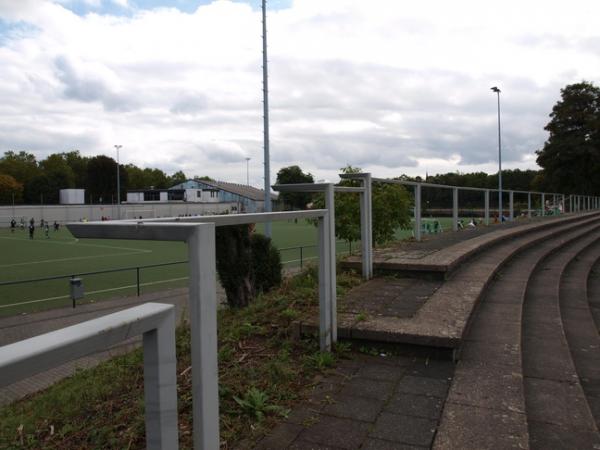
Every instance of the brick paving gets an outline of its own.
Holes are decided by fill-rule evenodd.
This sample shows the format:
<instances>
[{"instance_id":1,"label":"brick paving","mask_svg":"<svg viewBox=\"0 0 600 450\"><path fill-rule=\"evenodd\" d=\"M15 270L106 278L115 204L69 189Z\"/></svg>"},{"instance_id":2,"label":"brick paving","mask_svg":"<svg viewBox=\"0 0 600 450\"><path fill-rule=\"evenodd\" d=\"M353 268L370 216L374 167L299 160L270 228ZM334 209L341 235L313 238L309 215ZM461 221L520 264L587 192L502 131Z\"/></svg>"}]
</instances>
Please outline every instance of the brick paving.
<instances>
[{"instance_id":1,"label":"brick paving","mask_svg":"<svg viewBox=\"0 0 600 450\"><path fill-rule=\"evenodd\" d=\"M308 400L292 412L288 419L262 440L254 448L265 450L300 449L416 449L429 448L432 444L449 386L453 376L454 366L451 361L431 359L424 356L403 356L393 355L377 356L354 354L352 359L342 361L338 367L320 381L308 396Z\"/></svg>"}]
</instances>

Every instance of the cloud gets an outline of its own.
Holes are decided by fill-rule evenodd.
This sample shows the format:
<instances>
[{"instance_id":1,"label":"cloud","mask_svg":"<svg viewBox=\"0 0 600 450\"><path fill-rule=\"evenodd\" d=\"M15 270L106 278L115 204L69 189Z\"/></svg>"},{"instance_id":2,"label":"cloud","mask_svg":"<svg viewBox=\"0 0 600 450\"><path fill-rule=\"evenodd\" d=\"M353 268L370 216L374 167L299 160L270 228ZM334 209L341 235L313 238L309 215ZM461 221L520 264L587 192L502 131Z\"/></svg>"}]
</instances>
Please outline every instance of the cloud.
<instances>
[{"instance_id":1,"label":"cloud","mask_svg":"<svg viewBox=\"0 0 600 450\"><path fill-rule=\"evenodd\" d=\"M600 3L574 0L567 15L560 1L507 2L501 9L491 10L488 5L472 0L423 2L400 6L397 0L354 1L350 0L306 0L282 3L268 15L272 179L280 167L296 163L319 178L334 179L339 168L349 163L383 176L440 171L497 170L497 104L490 86L500 85L505 167L535 168L533 152L542 147L547 135L543 128L563 86L584 79L595 81L600 70L600 60L589 55L600 47L595 17L600 16ZM115 143L123 144L121 158L126 162L245 183L245 157L250 157L251 183L262 185L262 164L261 17L256 3L221 1L203 4L192 10L180 10L178 1L164 2L160 8L140 8L141 2L106 0L86 5L81 1L0 0L0 19L7 26L0 31L0 64L4 76L0 88L0 151L23 148L38 151L40 156L77 147L85 154L110 153Z\"/></svg>"}]
</instances>

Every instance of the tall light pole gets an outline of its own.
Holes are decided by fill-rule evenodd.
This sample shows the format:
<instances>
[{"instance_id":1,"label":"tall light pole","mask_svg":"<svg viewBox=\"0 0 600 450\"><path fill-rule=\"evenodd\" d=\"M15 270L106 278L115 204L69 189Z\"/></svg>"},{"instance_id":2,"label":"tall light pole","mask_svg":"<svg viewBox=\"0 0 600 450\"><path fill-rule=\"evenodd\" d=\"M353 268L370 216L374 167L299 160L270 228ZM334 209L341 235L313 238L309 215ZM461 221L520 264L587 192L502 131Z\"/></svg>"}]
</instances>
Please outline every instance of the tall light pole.
<instances>
[{"instance_id":1,"label":"tall light pole","mask_svg":"<svg viewBox=\"0 0 600 450\"><path fill-rule=\"evenodd\" d=\"M501 131L500 108L500 94L501 90L497 87L492 87L491 90L497 94L497 99L498 123L498 143L499 165L498 179L499 203L499 218L501 224L503 222L502 199L502 178L501 139Z\"/></svg>"},{"instance_id":2,"label":"tall light pole","mask_svg":"<svg viewBox=\"0 0 600 450\"><path fill-rule=\"evenodd\" d=\"M119 164L120 166L119 157L119 151L122 147L122 145L114 145L115 148L117 153L117 197L118 209L117 207L118 213L118 218L120 221L121 217L121 212L120 191L120 173Z\"/></svg>"},{"instance_id":3,"label":"tall light pole","mask_svg":"<svg viewBox=\"0 0 600 450\"><path fill-rule=\"evenodd\" d=\"M267 38L266 15L266 0L262 0L262 9L263 53L263 109L264 143L264 193L265 197L264 202L264 208L265 212L269 212L272 210L270 192L270 165L269 142L269 122L268 99L268 78L267 55ZM265 234L267 237L271 237L271 222L265 222Z\"/></svg>"},{"instance_id":4,"label":"tall light pole","mask_svg":"<svg viewBox=\"0 0 600 450\"><path fill-rule=\"evenodd\" d=\"M244 158L246 159L247 173L247 186L249 186L249 162L251 158L249 157Z\"/></svg>"}]
</instances>

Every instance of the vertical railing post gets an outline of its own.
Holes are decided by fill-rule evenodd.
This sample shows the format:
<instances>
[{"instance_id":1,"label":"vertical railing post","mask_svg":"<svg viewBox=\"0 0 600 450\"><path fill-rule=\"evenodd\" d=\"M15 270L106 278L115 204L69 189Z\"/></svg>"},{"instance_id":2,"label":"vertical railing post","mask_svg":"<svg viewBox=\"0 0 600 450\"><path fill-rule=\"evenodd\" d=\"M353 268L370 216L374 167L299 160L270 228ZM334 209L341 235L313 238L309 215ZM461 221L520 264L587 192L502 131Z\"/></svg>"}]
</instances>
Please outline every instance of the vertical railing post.
<instances>
[{"instance_id":1,"label":"vertical railing post","mask_svg":"<svg viewBox=\"0 0 600 450\"><path fill-rule=\"evenodd\" d=\"M510 190L512 191L509 191L509 220L512 221L514 220L514 191Z\"/></svg>"},{"instance_id":2,"label":"vertical railing post","mask_svg":"<svg viewBox=\"0 0 600 450\"><path fill-rule=\"evenodd\" d=\"M555 194L553 194L553 210L556 210L557 208L557 195Z\"/></svg>"},{"instance_id":3,"label":"vertical railing post","mask_svg":"<svg viewBox=\"0 0 600 450\"><path fill-rule=\"evenodd\" d=\"M212 222L195 226L187 241L189 256L189 310L191 329L192 387L193 413L193 434L194 448L218 450L220 445L219 430L218 362L217 357L217 308L216 285L215 226Z\"/></svg>"},{"instance_id":4,"label":"vertical railing post","mask_svg":"<svg viewBox=\"0 0 600 450\"><path fill-rule=\"evenodd\" d=\"M372 247L370 239L371 234L370 207L369 199L370 197L370 187L371 183L370 174L366 174L365 178L362 179L363 190L360 194L360 212L361 230L362 274L364 279L370 279L372 275Z\"/></svg>"},{"instance_id":5,"label":"vertical railing post","mask_svg":"<svg viewBox=\"0 0 600 450\"><path fill-rule=\"evenodd\" d=\"M543 192L541 195L541 208L542 216L545 216L545 195Z\"/></svg>"},{"instance_id":6,"label":"vertical railing post","mask_svg":"<svg viewBox=\"0 0 600 450\"><path fill-rule=\"evenodd\" d=\"M569 212L572 213L574 212L574 207L573 200L574 202L573 196L571 193L569 196Z\"/></svg>"},{"instance_id":7,"label":"vertical railing post","mask_svg":"<svg viewBox=\"0 0 600 450\"><path fill-rule=\"evenodd\" d=\"M531 207L532 209L531 200L531 192L528 192L528 204L528 218L531 218L532 216Z\"/></svg>"},{"instance_id":8,"label":"vertical railing post","mask_svg":"<svg viewBox=\"0 0 600 450\"><path fill-rule=\"evenodd\" d=\"M156 329L143 334L143 353L144 373L146 448L151 450L172 449L176 450L178 446L178 435L177 386L175 328L175 314L173 308Z\"/></svg>"},{"instance_id":9,"label":"vertical railing post","mask_svg":"<svg viewBox=\"0 0 600 450\"><path fill-rule=\"evenodd\" d=\"M304 247L300 246L300 267L302 271L303 268L303 248Z\"/></svg>"},{"instance_id":10,"label":"vertical railing post","mask_svg":"<svg viewBox=\"0 0 600 450\"><path fill-rule=\"evenodd\" d=\"M490 199L490 193L489 189L485 190L484 197L484 217L485 225L489 225L490 221L490 207L489 203Z\"/></svg>"},{"instance_id":11,"label":"vertical railing post","mask_svg":"<svg viewBox=\"0 0 600 450\"><path fill-rule=\"evenodd\" d=\"M140 295L140 267L136 267L136 278L137 294L138 298Z\"/></svg>"},{"instance_id":12,"label":"vertical railing post","mask_svg":"<svg viewBox=\"0 0 600 450\"><path fill-rule=\"evenodd\" d=\"M415 205L414 209L415 229L415 237L416 241L422 241L422 228L421 205L421 196L422 190L420 184L416 184L414 187L414 199Z\"/></svg>"},{"instance_id":13,"label":"vertical railing post","mask_svg":"<svg viewBox=\"0 0 600 450\"><path fill-rule=\"evenodd\" d=\"M453 231L457 231L458 229L458 190L457 188L453 188L453 207L452 212L453 224L453 228L452 226Z\"/></svg>"},{"instance_id":14,"label":"vertical railing post","mask_svg":"<svg viewBox=\"0 0 600 450\"><path fill-rule=\"evenodd\" d=\"M329 268L329 252L327 246L328 227L327 220L328 211L325 216L318 219L318 250L319 254L318 265L319 306L319 342L321 351L331 351L331 321L330 316L331 312L330 299L330 295L331 291L330 287Z\"/></svg>"},{"instance_id":15,"label":"vertical railing post","mask_svg":"<svg viewBox=\"0 0 600 450\"><path fill-rule=\"evenodd\" d=\"M564 194L561 194L561 203L562 209L561 213L563 214L566 213L566 202L565 204L566 199Z\"/></svg>"},{"instance_id":16,"label":"vertical railing post","mask_svg":"<svg viewBox=\"0 0 600 450\"><path fill-rule=\"evenodd\" d=\"M368 230L367 234L368 242L368 262L369 274L368 272L369 279L373 277L373 254L374 250L373 237L373 230L372 197L372 178L371 173L367 173L364 182L364 186L366 191L367 207L367 213L368 221L367 219Z\"/></svg>"},{"instance_id":17,"label":"vertical railing post","mask_svg":"<svg viewBox=\"0 0 600 450\"><path fill-rule=\"evenodd\" d=\"M329 212L327 222L327 239L326 244L330 255L328 261L329 265L328 272L330 295L330 312L331 342L337 342L337 325L336 286L336 276L335 225L334 185L333 183L329 183L326 188L324 193L325 197L325 207Z\"/></svg>"}]
</instances>

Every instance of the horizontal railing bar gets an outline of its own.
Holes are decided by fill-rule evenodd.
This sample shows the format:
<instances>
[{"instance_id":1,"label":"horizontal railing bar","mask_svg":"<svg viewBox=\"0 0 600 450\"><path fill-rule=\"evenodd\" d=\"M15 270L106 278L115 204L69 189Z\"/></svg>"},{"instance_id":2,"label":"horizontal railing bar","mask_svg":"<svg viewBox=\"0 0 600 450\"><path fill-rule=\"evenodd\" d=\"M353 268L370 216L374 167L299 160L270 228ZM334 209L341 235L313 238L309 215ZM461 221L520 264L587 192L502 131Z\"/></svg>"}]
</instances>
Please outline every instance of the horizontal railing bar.
<instances>
[{"instance_id":1,"label":"horizontal railing bar","mask_svg":"<svg viewBox=\"0 0 600 450\"><path fill-rule=\"evenodd\" d=\"M186 260L184 261L180 261L164 263L160 263L142 266L136 266L114 269L109 269L101 271L88 272L74 273L66 275L61 275L41 278L0 282L0 286L23 284L27 283L45 281L49 281L61 279L70 278L81 276L86 276L125 271L140 269L159 267L172 265L183 264L189 262Z\"/></svg>"},{"instance_id":2,"label":"horizontal railing bar","mask_svg":"<svg viewBox=\"0 0 600 450\"><path fill-rule=\"evenodd\" d=\"M4 346L0 348L0 366L2 374L0 378L0 386L5 386L24 378L57 366L64 363L106 348L135 336L157 328L160 323L173 309L173 305L154 303L145 304L55 331L37 336Z\"/></svg>"}]
</instances>

